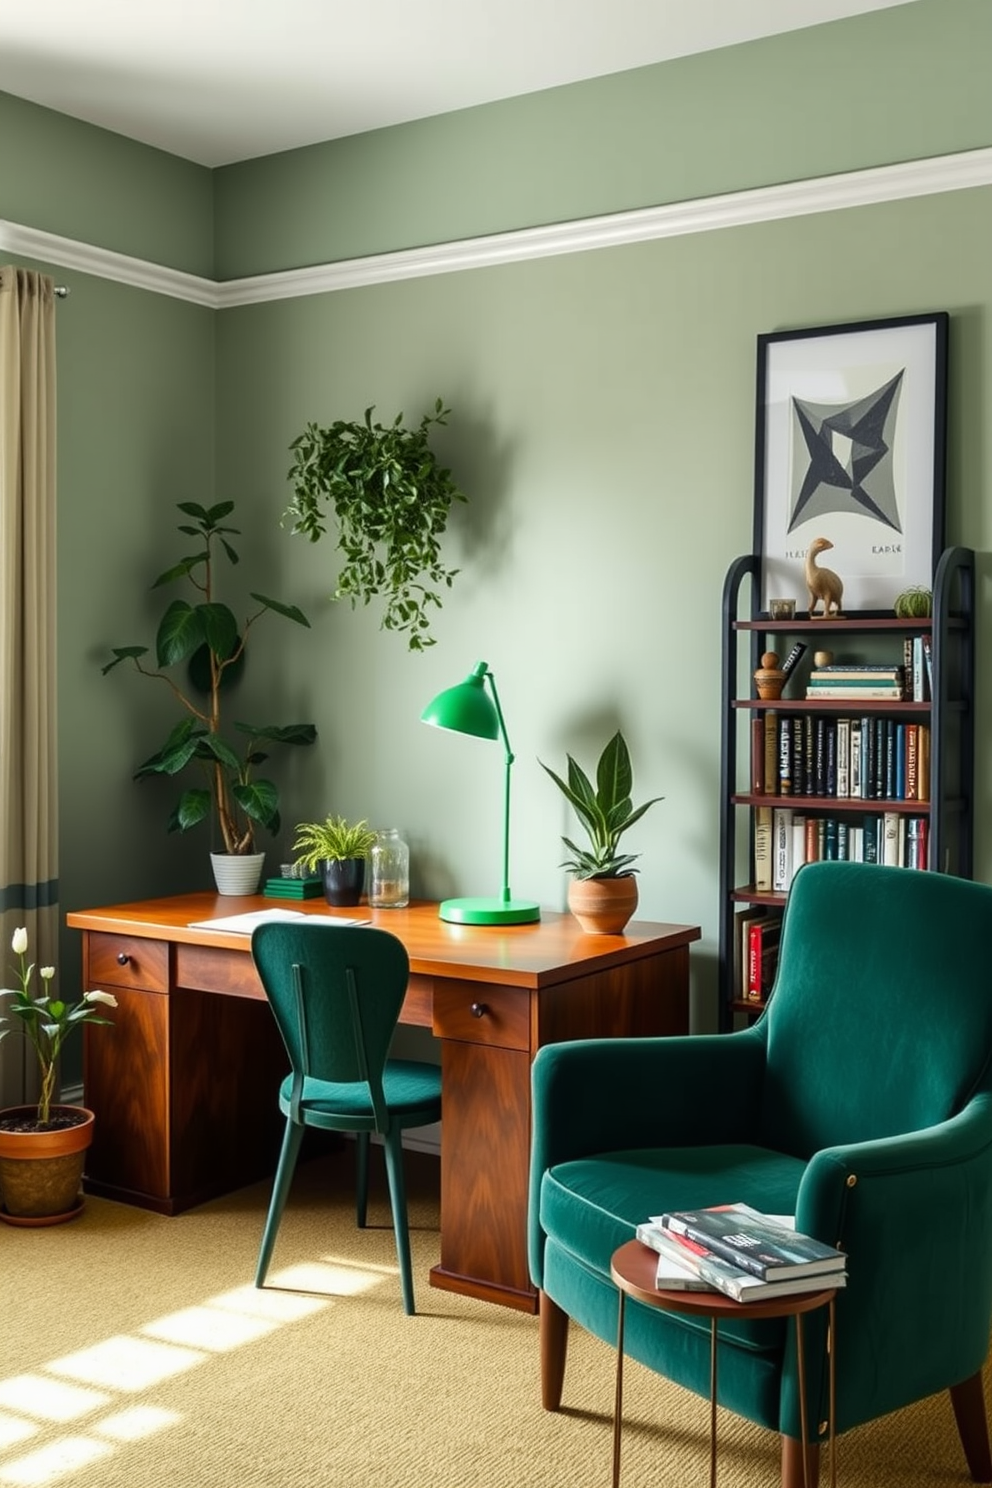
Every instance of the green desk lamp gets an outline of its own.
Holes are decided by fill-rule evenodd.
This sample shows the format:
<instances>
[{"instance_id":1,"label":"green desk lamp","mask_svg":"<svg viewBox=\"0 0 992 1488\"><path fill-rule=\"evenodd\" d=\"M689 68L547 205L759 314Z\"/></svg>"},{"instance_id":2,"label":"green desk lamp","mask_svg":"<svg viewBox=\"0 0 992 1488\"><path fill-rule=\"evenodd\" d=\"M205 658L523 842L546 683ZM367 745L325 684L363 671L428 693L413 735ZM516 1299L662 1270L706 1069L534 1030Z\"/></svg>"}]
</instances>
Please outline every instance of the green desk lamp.
<instances>
[{"instance_id":1,"label":"green desk lamp","mask_svg":"<svg viewBox=\"0 0 992 1488\"><path fill-rule=\"evenodd\" d=\"M510 772L514 757L511 751L493 674L485 662L478 662L466 681L440 692L423 711L421 720L436 727L490 740L502 739L505 751L505 772L502 891L498 898L454 898L440 902L439 918L456 923L476 925L499 925L531 923L541 920L538 902L511 898L509 880ZM491 700L485 686L487 678L492 692Z\"/></svg>"}]
</instances>

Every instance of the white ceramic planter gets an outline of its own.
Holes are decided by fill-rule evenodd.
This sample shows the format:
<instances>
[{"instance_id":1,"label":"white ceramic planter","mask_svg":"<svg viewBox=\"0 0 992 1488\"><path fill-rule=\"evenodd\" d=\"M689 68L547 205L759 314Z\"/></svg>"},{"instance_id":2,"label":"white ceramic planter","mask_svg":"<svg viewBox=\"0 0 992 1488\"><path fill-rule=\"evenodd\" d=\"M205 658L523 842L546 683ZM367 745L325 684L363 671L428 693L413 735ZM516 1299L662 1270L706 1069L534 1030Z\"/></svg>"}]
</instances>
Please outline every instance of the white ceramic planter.
<instances>
[{"instance_id":1,"label":"white ceramic planter","mask_svg":"<svg viewBox=\"0 0 992 1488\"><path fill-rule=\"evenodd\" d=\"M265 852L247 855L238 855L215 853L210 854L218 894L237 896L252 895L257 892L265 857Z\"/></svg>"}]
</instances>

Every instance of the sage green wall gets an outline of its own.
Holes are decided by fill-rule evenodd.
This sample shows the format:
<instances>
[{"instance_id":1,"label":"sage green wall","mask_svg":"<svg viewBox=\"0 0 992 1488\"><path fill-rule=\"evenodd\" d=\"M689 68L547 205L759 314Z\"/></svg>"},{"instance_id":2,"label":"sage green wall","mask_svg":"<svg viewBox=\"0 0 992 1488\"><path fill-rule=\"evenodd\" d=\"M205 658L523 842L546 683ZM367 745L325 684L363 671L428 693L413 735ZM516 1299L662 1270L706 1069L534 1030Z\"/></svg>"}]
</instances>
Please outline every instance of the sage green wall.
<instances>
[{"instance_id":1,"label":"sage green wall","mask_svg":"<svg viewBox=\"0 0 992 1488\"><path fill-rule=\"evenodd\" d=\"M58 598L60 890L64 910L181 890L201 875L206 888L202 849L165 833L165 800L156 783L131 783L132 771L162 740L175 719L165 691L120 668L105 679L100 673L112 644L154 644L155 628L164 606L148 587L172 559L176 500L212 497L214 457L214 317L210 311L95 279L54 271L73 286L71 296L58 307ZM81 971L79 934L63 931L59 973L67 990L78 983ZM66 1051L63 1075L69 1085L81 1077L81 1047Z\"/></svg>"},{"instance_id":2,"label":"sage green wall","mask_svg":"<svg viewBox=\"0 0 992 1488\"><path fill-rule=\"evenodd\" d=\"M992 9L987 0L918 0L907 5L733 47L223 168L216 172L218 277L223 279L602 214L974 148L992 141L992 91L988 86L988 60L992 52Z\"/></svg>"},{"instance_id":3,"label":"sage green wall","mask_svg":"<svg viewBox=\"0 0 992 1488\"><path fill-rule=\"evenodd\" d=\"M0 218L199 275L210 276L213 270L213 184L210 170L0 92Z\"/></svg>"}]
</instances>

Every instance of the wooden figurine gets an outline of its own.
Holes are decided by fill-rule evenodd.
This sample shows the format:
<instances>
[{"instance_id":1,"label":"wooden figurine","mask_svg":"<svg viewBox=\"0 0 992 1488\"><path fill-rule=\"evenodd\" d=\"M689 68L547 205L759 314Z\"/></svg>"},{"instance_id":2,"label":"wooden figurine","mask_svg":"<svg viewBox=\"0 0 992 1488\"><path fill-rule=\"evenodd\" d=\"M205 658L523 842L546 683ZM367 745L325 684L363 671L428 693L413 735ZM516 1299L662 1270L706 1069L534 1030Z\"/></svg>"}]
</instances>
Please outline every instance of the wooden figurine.
<instances>
[{"instance_id":1,"label":"wooden figurine","mask_svg":"<svg viewBox=\"0 0 992 1488\"><path fill-rule=\"evenodd\" d=\"M832 541L819 536L810 543L805 560L805 579L809 597L809 619L841 618L841 605L843 585L839 576L832 570L818 565L816 559L820 553L833 547ZM822 602L822 612L816 613L817 602Z\"/></svg>"},{"instance_id":2,"label":"wooden figurine","mask_svg":"<svg viewBox=\"0 0 992 1488\"><path fill-rule=\"evenodd\" d=\"M780 698L785 679L785 673L779 666L779 655L774 651L762 653L761 666L753 672L758 698L772 700Z\"/></svg>"}]
</instances>

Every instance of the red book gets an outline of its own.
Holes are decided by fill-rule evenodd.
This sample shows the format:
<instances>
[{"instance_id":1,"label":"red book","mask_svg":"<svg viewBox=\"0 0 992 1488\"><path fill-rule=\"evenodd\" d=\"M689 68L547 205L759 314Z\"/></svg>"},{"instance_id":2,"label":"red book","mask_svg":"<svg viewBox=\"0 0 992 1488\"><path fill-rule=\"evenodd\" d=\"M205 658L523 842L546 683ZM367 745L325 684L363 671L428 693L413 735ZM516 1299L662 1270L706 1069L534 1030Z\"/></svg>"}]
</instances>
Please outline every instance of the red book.
<instances>
[{"instance_id":1,"label":"red book","mask_svg":"<svg viewBox=\"0 0 992 1488\"><path fill-rule=\"evenodd\" d=\"M748 981L747 990L748 1000L763 1002L771 988L774 978L781 927L781 917L770 916L755 921L749 928Z\"/></svg>"}]
</instances>

